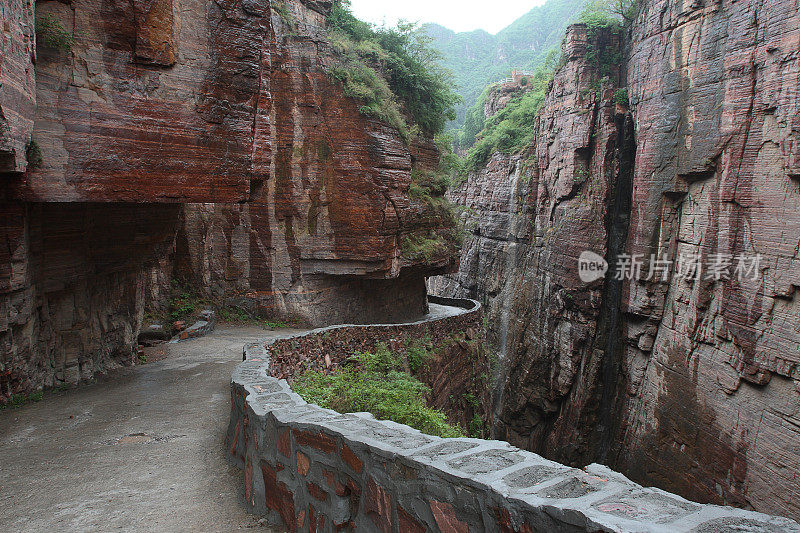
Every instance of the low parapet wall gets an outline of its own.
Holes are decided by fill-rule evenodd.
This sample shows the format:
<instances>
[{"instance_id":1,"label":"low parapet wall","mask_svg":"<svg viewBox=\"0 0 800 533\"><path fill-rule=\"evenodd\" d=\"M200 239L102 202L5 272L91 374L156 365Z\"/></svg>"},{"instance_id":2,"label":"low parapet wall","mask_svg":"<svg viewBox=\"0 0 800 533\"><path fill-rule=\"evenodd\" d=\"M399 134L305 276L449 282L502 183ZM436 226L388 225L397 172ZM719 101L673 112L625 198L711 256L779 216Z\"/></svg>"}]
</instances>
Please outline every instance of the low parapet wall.
<instances>
[{"instance_id":1,"label":"low parapet wall","mask_svg":"<svg viewBox=\"0 0 800 533\"><path fill-rule=\"evenodd\" d=\"M736 509L696 504L657 489L644 488L603 466L592 465L583 470L566 467L501 442L463 438L441 439L392 422L378 421L368 414L341 414L308 404L292 391L287 381L271 377L271 346L256 345L245 347L245 359L232 376L232 408L227 444L231 459L245 471L245 500L254 512L265 515L271 524L297 531L461 532L476 531L522 532L587 531L800 532L800 527L793 521ZM302 335L321 337L329 328ZM441 319L445 323L458 318L452 316Z\"/></svg>"}]
</instances>

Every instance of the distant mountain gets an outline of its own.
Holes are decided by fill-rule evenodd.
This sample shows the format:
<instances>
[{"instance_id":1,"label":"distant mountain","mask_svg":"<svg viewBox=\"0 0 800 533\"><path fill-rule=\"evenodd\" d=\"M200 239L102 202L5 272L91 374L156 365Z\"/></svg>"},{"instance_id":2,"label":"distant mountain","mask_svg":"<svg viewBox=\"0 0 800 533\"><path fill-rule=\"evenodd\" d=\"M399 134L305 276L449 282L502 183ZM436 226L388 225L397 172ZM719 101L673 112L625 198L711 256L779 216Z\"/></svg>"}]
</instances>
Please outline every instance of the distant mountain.
<instances>
[{"instance_id":1,"label":"distant mountain","mask_svg":"<svg viewBox=\"0 0 800 533\"><path fill-rule=\"evenodd\" d=\"M445 66L454 72L458 90L464 99L458 110L458 117L453 127L460 127L463 123L466 110L471 107L489 83L503 79L514 69L525 70L535 69L544 59L550 50L559 46L567 26L575 21L589 0L548 0L543 6L536 7L496 35L480 30L458 33L436 24L425 24L422 29L433 39L432 45L443 54Z\"/></svg>"}]
</instances>

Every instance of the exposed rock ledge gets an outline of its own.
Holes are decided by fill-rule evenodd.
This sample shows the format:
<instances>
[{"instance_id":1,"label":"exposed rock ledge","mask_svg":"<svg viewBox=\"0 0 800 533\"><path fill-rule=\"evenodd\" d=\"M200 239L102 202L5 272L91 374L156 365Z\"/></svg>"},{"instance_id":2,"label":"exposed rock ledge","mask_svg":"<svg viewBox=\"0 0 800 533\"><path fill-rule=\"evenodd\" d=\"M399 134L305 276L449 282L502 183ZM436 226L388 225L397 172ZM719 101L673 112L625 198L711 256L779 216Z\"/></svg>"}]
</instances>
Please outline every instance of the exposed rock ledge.
<instances>
[{"instance_id":1,"label":"exposed rock ledge","mask_svg":"<svg viewBox=\"0 0 800 533\"><path fill-rule=\"evenodd\" d=\"M731 508L697 504L657 489L644 488L601 465L592 465L583 470L570 468L501 442L462 438L442 440L393 422L379 421L367 413L342 415L304 402L285 381L270 377L270 346L254 345L245 348L245 359L232 376L232 409L227 443L231 459L245 471L245 498L247 505L276 525L283 525L291 531L330 531L339 530L420 532L425 531L497 531L510 532L557 531L741 531L800 532L800 526L789 520ZM344 326L319 330L273 342L283 342L305 336L350 329ZM470 304L468 314L480 313L480 304L465 299L460 305ZM464 314L430 319L446 323L462 319ZM418 328L424 321L394 327ZM319 349L325 352L324 334Z\"/></svg>"}]
</instances>

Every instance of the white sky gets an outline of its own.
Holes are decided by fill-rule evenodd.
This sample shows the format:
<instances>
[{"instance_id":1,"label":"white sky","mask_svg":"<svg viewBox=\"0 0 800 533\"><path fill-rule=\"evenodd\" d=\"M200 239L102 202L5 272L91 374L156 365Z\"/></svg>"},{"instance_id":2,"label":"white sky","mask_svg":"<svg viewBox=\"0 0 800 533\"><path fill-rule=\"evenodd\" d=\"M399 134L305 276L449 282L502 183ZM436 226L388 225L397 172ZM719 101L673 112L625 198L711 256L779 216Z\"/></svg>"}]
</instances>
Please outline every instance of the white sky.
<instances>
[{"instance_id":1,"label":"white sky","mask_svg":"<svg viewBox=\"0 0 800 533\"><path fill-rule=\"evenodd\" d=\"M417 23L434 22L458 32L483 29L494 35L534 7L544 4L545 0L425 0L352 0L353 13L359 18L377 24L386 23L393 26L400 18Z\"/></svg>"}]
</instances>

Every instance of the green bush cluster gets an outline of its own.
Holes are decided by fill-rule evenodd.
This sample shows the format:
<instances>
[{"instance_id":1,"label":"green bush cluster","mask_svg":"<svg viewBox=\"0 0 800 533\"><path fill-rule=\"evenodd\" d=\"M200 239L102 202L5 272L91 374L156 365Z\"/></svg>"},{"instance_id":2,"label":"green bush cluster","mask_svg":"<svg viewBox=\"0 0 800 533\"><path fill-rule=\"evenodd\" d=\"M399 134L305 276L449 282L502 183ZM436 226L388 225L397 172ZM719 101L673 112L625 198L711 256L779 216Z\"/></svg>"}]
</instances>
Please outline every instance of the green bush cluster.
<instances>
[{"instance_id":1,"label":"green bush cluster","mask_svg":"<svg viewBox=\"0 0 800 533\"><path fill-rule=\"evenodd\" d=\"M401 246L401 253L402 257L408 260L415 261L423 260L429 262L438 255L446 252L449 247L446 237L440 235L434 231L427 235L416 235L405 237Z\"/></svg>"},{"instance_id":2,"label":"green bush cluster","mask_svg":"<svg viewBox=\"0 0 800 533\"><path fill-rule=\"evenodd\" d=\"M63 25L54 13L46 13L36 19L36 35L39 46L55 50L70 51L75 44L75 40L73 36Z\"/></svg>"},{"instance_id":3,"label":"green bush cluster","mask_svg":"<svg viewBox=\"0 0 800 533\"><path fill-rule=\"evenodd\" d=\"M596 47L597 37L599 32L612 33L619 33L622 29L622 22L612 14L608 14L604 12L588 9L581 14L581 21L587 25L587 34L588 44L586 55L587 63L593 64L600 74L601 79L611 78L618 74L620 65L623 59L621 51L605 46Z\"/></svg>"},{"instance_id":4,"label":"green bush cluster","mask_svg":"<svg viewBox=\"0 0 800 533\"><path fill-rule=\"evenodd\" d=\"M362 100L364 104L358 109L362 114L375 118L390 125L401 132L406 139L409 134L408 127L397 103L394 99L393 95L386 82L374 69L350 57L343 65L330 68L330 75L340 82L347 96Z\"/></svg>"},{"instance_id":5,"label":"green bush cluster","mask_svg":"<svg viewBox=\"0 0 800 533\"><path fill-rule=\"evenodd\" d=\"M12 395L8 403L4 404L0 404L0 411L9 408L16 408L24 406L28 404L40 402L43 398L43 391L39 391L29 394L24 393Z\"/></svg>"},{"instance_id":6,"label":"green bush cluster","mask_svg":"<svg viewBox=\"0 0 800 533\"><path fill-rule=\"evenodd\" d=\"M629 107L629 97L627 88L621 88L614 92L614 99L615 103L625 106L625 107Z\"/></svg>"},{"instance_id":7,"label":"green bush cluster","mask_svg":"<svg viewBox=\"0 0 800 533\"><path fill-rule=\"evenodd\" d=\"M349 0L335 0L327 21L331 43L342 56L342 65L331 70L332 76L341 82L348 95L362 99L365 103L360 112L386 121L408 138L415 132L406 123L404 116L410 117L418 128L428 136L443 132L446 122L455 118L455 105L461 100L454 90L451 74L439 65L440 55L430 47L430 40L414 24L402 23L393 28L376 28L356 18L352 13Z\"/></svg>"},{"instance_id":8,"label":"green bush cluster","mask_svg":"<svg viewBox=\"0 0 800 533\"><path fill-rule=\"evenodd\" d=\"M351 364L328 374L316 371L306 371L293 384L291 388L309 402L341 413L370 412L379 419L390 420L413 427L425 433L447 438L464 436L459 428L448 423L445 414L428 406L425 399L430 391L428 387L406 372L402 371L403 361L399 355L393 353L383 344L379 343L372 352L356 354L351 359Z\"/></svg>"},{"instance_id":9,"label":"green bush cluster","mask_svg":"<svg viewBox=\"0 0 800 533\"><path fill-rule=\"evenodd\" d=\"M640 0L593 0L586 5L580 16L581 21L587 23L594 21L612 21L619 26L628 25L632 22L636 15L640 6Z\"/></svg>"}]
</instances>

